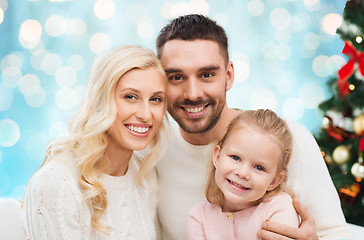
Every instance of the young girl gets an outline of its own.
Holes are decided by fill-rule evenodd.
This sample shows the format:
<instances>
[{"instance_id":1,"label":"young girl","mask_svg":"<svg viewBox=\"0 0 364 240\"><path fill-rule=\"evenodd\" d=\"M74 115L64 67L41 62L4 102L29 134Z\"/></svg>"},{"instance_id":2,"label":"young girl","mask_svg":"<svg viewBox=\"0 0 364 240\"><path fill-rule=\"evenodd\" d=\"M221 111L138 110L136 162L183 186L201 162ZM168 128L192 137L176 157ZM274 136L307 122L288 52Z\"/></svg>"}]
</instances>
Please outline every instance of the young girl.
<instances>
[{"instance_id":1,"label":"young girl","mask_svg":"<svg viewBox=\"0 0 364 240\"><path fill-rule=\"evenodd\" d=\"M198 205L191 209L188 221L188 231L189 239L206 239L210 240L217 239L245 239L249 240L258 239L257 233L265 220L270 220L293 226L298 227L299 220L292 203L292 198L285 192L285 184L287 177L287 166L292 150L292 137L287 124L272 111L259 109L255 111L243 111L230 124L224 137L214 148L206 191L207 202Z\"/></svg>"},{"instance_id":2,"label":"young girl","mask_svg":"<svg viewBox=\"0 0 364 240\"><path fill-rule=\"evenodd\" d=\"M33 240L42 239L155 239L156 202L155 175L152 171L159 158L158 152L161 136L160 130L166 110L165 98L167 81L164 71L158 59L152 51L136 46L127 46L112 50L99 58L94 64L90 73L84 102L69 121L69 136L56 139L49 145L43 166L35 173L28 184L24 200L25 226L28 237ZM145 148L148 144L151 150L144 160L133 151Z\"/></svg>"}]
</instances>

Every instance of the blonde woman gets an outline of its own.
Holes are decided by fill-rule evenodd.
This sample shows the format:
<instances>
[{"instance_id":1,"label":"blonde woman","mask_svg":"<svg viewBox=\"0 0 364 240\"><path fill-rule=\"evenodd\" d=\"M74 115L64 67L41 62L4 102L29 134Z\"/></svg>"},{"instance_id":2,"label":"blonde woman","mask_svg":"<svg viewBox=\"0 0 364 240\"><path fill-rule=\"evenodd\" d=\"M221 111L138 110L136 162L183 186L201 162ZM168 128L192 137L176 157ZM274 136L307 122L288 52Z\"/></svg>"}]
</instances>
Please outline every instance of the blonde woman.
<instances>
[{"instance_id":1,"label":"blonde woman","mask_svg":"<svg viewBox=\"0 0 364 240\"><path fill-rule=\"evenodd\" d=\"M212 159L209 163L210 168L206 191L207 202L198 205L191 209L188 221L188 231L189 239L197 240L206 239L210 240L229 239L258 239L257 234L265 220L272 220L298 228L299 222L298 216L292 204L292 199L285 188L285 184L287 177L287 167L292 151L292 137L289 129L285 122L272 111L260 109L255 111L251 110L242 112L231 122L223 139L214 147Z\"/></svg>"},{"instance_id":2,"label":"blonde woman","mask_svg":"<svg viewBox=\"0 0 364 240\"><path fill-rule=\"evenodd\" d=\"M166 96L167 80L162 66L152 51L136 46L125 46L113 50L98 58L91 69L84 101L69 121L69 136L56 139L49 144L45 160L42 166L29 181L24 199L25 225L28 237L33 240L40 239L156 239L155 223L157 191L155 181L156 176L153 170L159 158L160 140L164 134L163 120L166 110ZM134 150L145 149L149 144L150 152L143 160Z\"/></svg>"}]
</instances>

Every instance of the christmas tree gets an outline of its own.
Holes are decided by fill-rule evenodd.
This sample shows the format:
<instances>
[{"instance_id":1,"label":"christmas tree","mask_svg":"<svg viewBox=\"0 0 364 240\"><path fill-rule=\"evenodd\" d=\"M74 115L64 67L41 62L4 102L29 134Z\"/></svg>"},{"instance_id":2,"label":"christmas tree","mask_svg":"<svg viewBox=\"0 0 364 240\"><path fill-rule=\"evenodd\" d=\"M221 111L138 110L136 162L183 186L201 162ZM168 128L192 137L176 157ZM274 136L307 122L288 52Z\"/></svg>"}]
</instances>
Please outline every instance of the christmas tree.
<instances>
[{"instance_id":1,"label":"christmas tree","mask_svg":"<svg viewBox=\"0 0 364 240\"><path fill-rule=\"evenodd\" d=\"M329 80L328 85L333 94L331 98L321 103L319 107L324 116L320 133L315 137L321 149L329 170L331 176L340 197L343 211L346 218L347 222L359 225L364 226L364 165L363 161L364 143L364 45L363 41L364 35L364 0L351 0L346 3L343 14L343 22L337 31L344 43L343 53L348 60L346 64L338 71L337 77Z\"/></svg>"}]
</instances>

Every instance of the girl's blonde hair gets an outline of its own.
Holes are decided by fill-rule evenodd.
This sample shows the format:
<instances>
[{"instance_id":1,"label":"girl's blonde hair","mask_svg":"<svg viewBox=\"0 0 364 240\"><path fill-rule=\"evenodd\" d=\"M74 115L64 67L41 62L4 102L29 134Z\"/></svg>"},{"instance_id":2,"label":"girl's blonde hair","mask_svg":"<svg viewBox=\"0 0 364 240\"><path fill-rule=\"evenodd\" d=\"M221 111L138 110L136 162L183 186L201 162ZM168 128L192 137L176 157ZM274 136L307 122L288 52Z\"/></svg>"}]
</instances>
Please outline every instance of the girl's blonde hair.
<instances>
[{"instance_id":1,"label":"girl's blonde hair","mask_svg":"<svg viewBox=\"0 0 364 240\"><path fill-rule=\"evenodd\" d=\"M167 83L167 79L162 66L155 54L151 50L136 46L127 46L114 49L100 56L94 63L90 71L86 93L84 101L71 117L69 121L69 136L55 139L48 145L44 164L61 153L71 153L75 159L80 173L80 183L84 199L90 206L92 210L91 225L96 231L106 232L110 227L100 224L99 219L104 213L107 207L107 202L106 191L99 179L106 167L106 151L108 144L108 132L116 119L117 113L115 102L115 93L117 84L120 78L126 73L134 69L145 69L150 67L154 67L160 72L161 76ZM166 129L163 123L160 130L151 141L149 145L150 152L142 161L138 174L138 184L143 187L142 179L149 181L149 176L150 170L154 168L160 157L160 139L167 134ZM147 77L144 81L148 81Z\"/></svg>"},{"instance_id":2,"label":"girl's blonde hair","mask_svg":"<svg viewBox=\"0 0 364 240\"><path fill-rule=\"evenodd\" d=\"M278 116L273 111L269 110L260 109L258 110L251 110L243 111L235 118L232 121L228 127L227 131L221 141L216 144L223 148L226 140L234 130L245 128L253 128L258 131L262 131L265 133L269 134L281 150L281 161L278 170L283 172L284 176L282 182L274 189L267 192L263 197L252 204L252 205L256 205L263 201L267 201L272 196L279 192L284 191L292 195L286 186L287 176L287 166L291 156L293 145L293 139L290 131L285 121ZM211 159L208 164L208 178L206 188L206 197L209 202L218 206L222 206L224 199L224 195L215 182L215 173L216 169Z\"/></svg>"}]
</instances>

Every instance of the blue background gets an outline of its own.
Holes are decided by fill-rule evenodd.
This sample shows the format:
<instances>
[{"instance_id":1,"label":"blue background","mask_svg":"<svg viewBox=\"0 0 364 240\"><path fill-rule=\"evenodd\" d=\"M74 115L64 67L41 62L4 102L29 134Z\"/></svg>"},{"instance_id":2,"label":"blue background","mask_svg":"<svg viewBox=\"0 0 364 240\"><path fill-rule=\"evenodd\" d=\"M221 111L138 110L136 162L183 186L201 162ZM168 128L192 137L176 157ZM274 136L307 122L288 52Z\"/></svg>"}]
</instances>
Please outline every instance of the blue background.
<instances>
[{"instance_id":1,"label":"blue background","mask_svg":"<svg viewBox=\"0 0 364 240\"><path fill-rule=\"evenodd\" d=\"M44 1L0 0L0 179L0 195L21 199L28 180L34 171L39 168L44 158L46 144L51 139L66 132L67 120L70 114L81 100L89 69L95 57L103 52L120 45L135 44L150 48L155 51L155 40L160 29L174 17L188 13L201 13L214 19L225 28L229 39L230 56L234 63L236 74L234 86L227 94L229 107L251 109L263 107L275 110L282 116L300 122L315 134L320 128L323 115L317 110L317 105L331 96L325 84L330 77L335 77L338 70L348 59L340 53L344 45L334 30L340 25L345 4L344 0L203 0L177 1L147 0L125 1L116 0L80 1Z\"/></svg>"}]
</instances>

